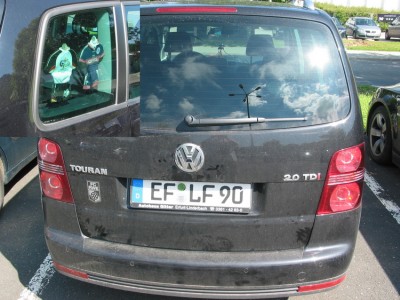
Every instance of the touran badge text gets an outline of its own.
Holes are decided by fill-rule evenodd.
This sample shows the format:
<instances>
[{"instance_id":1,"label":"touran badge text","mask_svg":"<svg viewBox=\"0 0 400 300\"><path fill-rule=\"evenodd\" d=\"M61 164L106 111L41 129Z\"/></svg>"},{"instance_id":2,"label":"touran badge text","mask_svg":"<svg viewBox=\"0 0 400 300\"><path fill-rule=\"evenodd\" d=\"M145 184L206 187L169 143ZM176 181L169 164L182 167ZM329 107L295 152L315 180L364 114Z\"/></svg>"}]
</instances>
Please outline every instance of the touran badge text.
<instances>
[{"instance_id":1,"label":"touran badge text","mask_svg":"<svg viewBox=\"0 0 400 300\"><path fill-rule=\"evenodd\" d=\"M107 169L103 168L97 168L93 167L83 166L74 165L70 164L71 170L75 172L85 173L90 174L103 175L107 175Z\"/></svg>"}]
</instances>

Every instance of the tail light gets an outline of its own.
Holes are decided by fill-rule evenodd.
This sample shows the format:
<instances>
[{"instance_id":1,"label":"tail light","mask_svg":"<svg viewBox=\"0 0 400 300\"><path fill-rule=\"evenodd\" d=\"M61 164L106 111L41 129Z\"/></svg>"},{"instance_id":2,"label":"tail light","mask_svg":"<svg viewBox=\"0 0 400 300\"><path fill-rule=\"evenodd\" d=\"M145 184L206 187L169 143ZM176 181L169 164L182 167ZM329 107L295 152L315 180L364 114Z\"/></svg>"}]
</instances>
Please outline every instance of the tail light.
<instances>
[{"instance_id":1,"label":"tail light","mask_svg":"<svg viewBox=\"0 0 400 300\"><path fill-rule=\"evenodd\" d=\"M45 196L60 201L70 203L74 202L65 169L65 166L61 150L58 144L45 138L41 138L38 143L38 162L40 173L40 180L42 192Z\"/></svg>"},{"instance_id":2,"label":"tail light","mask_svg":"<svg viewBox=\"0 0 400 300\"><path fill-rule=\"evenodd\" d=\"M364 174L364 143L356 146L338 151L333 156L330 162L319 206L317 211L317 215L321 215L328 214L350 210L358 207L361 203L362 189Z\"/></svg>"}]
</instances>

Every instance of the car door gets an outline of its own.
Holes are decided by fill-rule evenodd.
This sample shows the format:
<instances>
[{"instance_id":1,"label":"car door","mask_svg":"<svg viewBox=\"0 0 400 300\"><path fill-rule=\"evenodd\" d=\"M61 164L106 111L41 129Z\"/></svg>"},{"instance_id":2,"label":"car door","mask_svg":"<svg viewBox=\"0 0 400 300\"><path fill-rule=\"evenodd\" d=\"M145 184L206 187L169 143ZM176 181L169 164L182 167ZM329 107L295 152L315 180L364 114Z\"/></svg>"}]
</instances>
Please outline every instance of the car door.
<instances>
[{"instance_id":1,"label":"car door","mask_svg":"<svg viewBox=\"0 0 400 300\"><path fill-rule=\"evenodd\" d=\"M125 22L124 7L121 3L116 1L108 2L95 2L59 7L47 11L40 22L39 41L37 49L37 61L35 69L31 108L33 122L40 135L52 136L67 135L79 136L83 135L98 136L130 136L137 132L138 121L140 76L139 67L139 56L130 55L128 45L128 34ZM130 87L131 65L137 66L134 77L135 88ZM132 1L130 6L140 10L138 1ZM139 45L140 35L136 36L135 44Z\"/></svg>"},{"instance_id":2,"label":"car door","mask_svg":"<svg viewBox=\"0 0 400 300\"><path fill-rule=\"evenodd\" d=\"M397 20L397 18L393 20L388 27L388 29L387 30L390 37L395 37L396 30L396 26L398 18Z\"/></svg>"},{"instance_id":3,"label":"car door","mask_svg":"<svg viewBox=\"0 0 400 300\"><path fill-rule=\"evenodd\" d=\"M398 93L396 97L397 103L397 115L396 124L393 125L393 127L395 131L393 135L394 139L393 144L393 151L395 155L395 160L398 160L397 164L399 165L400 163L400 138L398 132L399 134L400 128L400 93Z\"/></svg>"},{"instance_id":4,"label":"car door","mask_svg":"<svg viewBox=\"0 0 400 300\"><path fill-rule=\"evenodd\" d=\"M355 19L352 18L348 19L348 20L345 25L346 25L346 34L347 36L351 36L353 35L354 27L355 23L354 25L354 20Z\"/></svg>"},{"instance_id":5,"label":"car door","mask_svg":"<svg viewBox=\"0 0 400 300\"><path fill-rule=\"evenodd\" d=\"M0 137L0 157L4 165L6 173L5 180L6 183L19 171L29 162L33 160L36 156L37 138L33 137Z\"/></svg>"}]
</instances>

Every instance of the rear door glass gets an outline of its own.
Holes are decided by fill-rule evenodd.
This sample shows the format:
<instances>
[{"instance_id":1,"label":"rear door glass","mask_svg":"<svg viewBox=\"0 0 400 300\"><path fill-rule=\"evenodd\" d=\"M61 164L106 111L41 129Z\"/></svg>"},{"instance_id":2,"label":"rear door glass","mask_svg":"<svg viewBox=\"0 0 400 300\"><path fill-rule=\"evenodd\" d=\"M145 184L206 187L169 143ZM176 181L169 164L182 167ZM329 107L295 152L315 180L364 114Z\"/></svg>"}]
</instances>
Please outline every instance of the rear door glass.
<instances>
[{"instance_id":1,"label":"rear door glass","mask_svg":"<svg viewBox=\"0 0 400 300\"><path fill-rule=\"evenodd\" d=\"M41 122L47 124L56 122L81 115L115 104L116 100L115 94L116 84L116 53L113 8L98 8L93 9L69 12L51 17L46 26L46 34L41 65L39 94L38 101L38 112Z\"/></svg>"},{"instance_id":2,"label":"rear door glass","mask_svg":"<svg viewBox=\"0 0 400 300\"><path fill-rule=\"evenodd\" d=\"M350 107L350 100L344 71L332 33L325 25L315 22L272 17L257 17L224 15L210 16L142 16L141 25L141 60L142 64L141 105L141 129L156 129L190 130L183 121L186 116L191 115L197 118L236 118L259 117L275 119L303 118L307 121L282 121L251 125L236 125L229 128L242 130L296 127L333 122L342 119L348 114ZM213 130L208 127L204 130Z\"/></svg>"}]
</instances>

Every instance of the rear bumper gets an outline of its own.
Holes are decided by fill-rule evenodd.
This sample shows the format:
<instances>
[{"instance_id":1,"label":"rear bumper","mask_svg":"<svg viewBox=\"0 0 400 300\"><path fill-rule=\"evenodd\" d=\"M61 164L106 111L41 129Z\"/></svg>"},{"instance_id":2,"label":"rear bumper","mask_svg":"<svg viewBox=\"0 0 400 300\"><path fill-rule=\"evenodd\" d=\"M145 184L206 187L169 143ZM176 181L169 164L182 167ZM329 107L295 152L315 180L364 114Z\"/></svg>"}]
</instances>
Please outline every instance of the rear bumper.
<instances>
[{"instance_id":1,"label":"rear bumper","mask_svg":"<svg viewBox=\"0 0 400 300\"><path fill-rule=\"evenodd\" d=\"M356 36L359 38L370 39L380 39L380 33L378 34L363 34L359 32L356 32Z\"/></svg>"},{"instance_id":2,"label":"rear bumper","mask_svg":"<svg viewBox=\"0 0 400 300\"><path fill-rule=\"evenodd\" d=\"M315 283L327 281L337 278L344 274L351 260L354 249L361 208L351 212L339 215L318 217L308 247L303 249L261 252L218 252L173 250L142 247L107 242L83 237L78 228L74 206L53 201L43 201L46 219L45 235L48 247L54 261L68 268L87 273L88 277L85 281L104 286L137 292L170 296L177 296L207 298L251 299L297 295L298 287ZM52 219L52 215L57 215L57 219ZM55 208L58 212L52 212Z\"/></svg>"}]
</instances>

